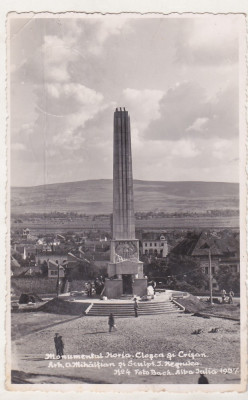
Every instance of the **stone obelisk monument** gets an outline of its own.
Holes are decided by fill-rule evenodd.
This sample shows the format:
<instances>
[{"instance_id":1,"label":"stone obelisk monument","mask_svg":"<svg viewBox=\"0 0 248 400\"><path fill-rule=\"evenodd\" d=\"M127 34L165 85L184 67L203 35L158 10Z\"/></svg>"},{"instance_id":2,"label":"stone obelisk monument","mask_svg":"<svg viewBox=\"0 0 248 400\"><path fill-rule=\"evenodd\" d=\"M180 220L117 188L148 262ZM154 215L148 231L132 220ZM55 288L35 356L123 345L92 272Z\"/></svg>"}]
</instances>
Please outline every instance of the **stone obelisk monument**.
<instances>
[{"instance_id":1,"label":"stone obelisk monument","mask_svg":"<svg viewBox=\"0 0 248 400\"><path fill-rule=\"evenodd\" d=\"M130 119L126 110L120 111L116 110L114 114L114 152L113 175L113 239L135 239L134 213L133 200L133 186L132 165L131 144L130 123Z\"/></svg>"},{"instance_id":2,"label":"stone obelisk monument","mask_svg":"<svg viewBox=\"0 0 248 400\"><path fill-rule=\"evenodd\" d=\"M105 280L105 293L108 298L117 298L126 294L142 296L146 294L147 290L147 279L143 277L143 263L139 261L139 242L135 237L134 205L133 192L132 160L131 147L130 118L125 108L114 111L114 151L113 174L113 237L111 243L111 259L108 265L108 279Z\"/></svg>"}]
</instances>

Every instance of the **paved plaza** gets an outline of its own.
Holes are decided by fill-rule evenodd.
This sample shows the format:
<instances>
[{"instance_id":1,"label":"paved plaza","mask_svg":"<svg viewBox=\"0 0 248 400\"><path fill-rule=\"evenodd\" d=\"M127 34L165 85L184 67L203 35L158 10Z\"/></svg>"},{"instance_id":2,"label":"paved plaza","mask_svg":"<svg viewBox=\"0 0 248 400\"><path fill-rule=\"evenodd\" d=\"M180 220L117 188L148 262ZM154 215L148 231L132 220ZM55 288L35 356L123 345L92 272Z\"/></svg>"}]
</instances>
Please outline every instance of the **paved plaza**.
<instances>
[{"instance_id":1,"label":"paved plaza","mask_svg":"<svg viewBox=\"0 0 248 400\"><path fill-rule=\"evenodd\" d=\"M239 335L240 327L239 322L217 318L204 319L186 314L158 315L144 316L137 318L116 318L117 331L108 333L108 321L106 317L81 317L63 316L35 312L33 313L15 313L12 318L13 351L14 357L12 361L13 383L20 381L35 383L104 383L108 384L125 383L147 384L152 383L162 384L181 383L190 384L198 382L199 370L204 371L210 383L221 384L239 384ZM53 338L56 331L62 336L65 346L64 350L65 358L61 360L52 359L55 351ZM196 336L193 332L199 328L202 332ZM211 333L212 328L218 328L217 333ZM150 358L156 354L158 358ZM82 358L72 358L78 355Z\"/></svg>"}]
</instances>

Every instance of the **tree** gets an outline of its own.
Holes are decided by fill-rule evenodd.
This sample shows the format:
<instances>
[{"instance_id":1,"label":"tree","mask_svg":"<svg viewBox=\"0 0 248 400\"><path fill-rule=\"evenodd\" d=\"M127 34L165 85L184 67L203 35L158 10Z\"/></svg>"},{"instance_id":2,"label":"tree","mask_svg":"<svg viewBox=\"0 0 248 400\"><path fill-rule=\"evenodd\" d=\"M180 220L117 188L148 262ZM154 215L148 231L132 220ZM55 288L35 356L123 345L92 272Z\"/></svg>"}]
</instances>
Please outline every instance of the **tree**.
<instances>
[{"instance_id":1,"label":"tree","mask_svg":"<svg viewBox=\"0 0 248 400\"><path fill-rule=\"evenodd\" d=\"M149 279L164 278L167 287L171 289L178 290L182 290L191 292L196 291L200 289L204 289L208 283L208 278L203 272L198 259L188 256L181 255L175 254L171 254L165 259L158 259L154 258L150 259L148 258L144 259L144 271L145 275L147 275Z\"/></svg>"},{"instance_id":2,"label":"tree","mask_svg":"<svg viewBox=\"0 0 248 400\"><path fill-rule=\"evenodd\" d=\"M220 289L224 289L228 292L231 288L235 293L240 293L240 274L237 272L232 272L230 267L228 266L220 266L218 270L214 276L220 288Z\"/></svg>"},{"instance_id":3,"label":"tree","mask_svg":"<svg viewBox=\"0 0 248 400\"><path fill-rule=\"evenodd\" d=\"M47 276L48 274L48 265L46 261L43 261L43 262L40 268L41 270L41 272L43 276Z\"/></svg>"},{"instance_id":4,"label":"tree","mask_svg":"<svg viewBox=\"0 0 248 400\"><path fill-rule=\"evenodd\" d=\"M188 274L188 277L187 282L191 285L199 289L203 289L204 288L208 285L209 281L209 277L205 274L203 272L201 268L200 268L198 269L197 269Z\"/></svg>"},{"instance_id":5,"label":"tree","mask_svg":"<svg viewBox=\"0 0 248 400\"><path fill-rule=\"evenodd\" d=\"M167 277L168 275L167 270L168 272L168 268L166 260L157 258L153 258L150 260L149 258L145 257L143 257L144 261L144 274L147 275L149 279L161 278L162 277Z\"/></svg>"},{"instance_id":6,"label":"tree","mask_svg":"<svg viewBox=\"0 0 248 400\"><path fill-rule=\"evenodd\" d=\"M175 254L171 254L168 258L168 265L170 274L174 276L176 280L176 286L178 287L179 282L183 282L191 287L191 291L198 289L203 289L206 287L208 280L207 276L203 272L199 260L193 257Z\"/></svg>"}]
</instances>

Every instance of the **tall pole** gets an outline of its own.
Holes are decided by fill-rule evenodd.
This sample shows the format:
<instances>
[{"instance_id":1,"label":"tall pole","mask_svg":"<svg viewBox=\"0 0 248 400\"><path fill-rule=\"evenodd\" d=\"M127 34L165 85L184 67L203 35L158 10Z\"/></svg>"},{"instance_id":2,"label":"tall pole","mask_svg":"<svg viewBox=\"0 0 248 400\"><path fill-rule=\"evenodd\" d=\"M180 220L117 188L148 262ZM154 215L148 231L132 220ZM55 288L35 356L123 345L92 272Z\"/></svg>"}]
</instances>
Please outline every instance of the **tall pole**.
<instances>
[{"instance_id":1,"label":"tall pole","mask_svg":"<svg viewBox=\"0 0 248 400\"><path fill-rule=\"evenodd\" d=\"M210 295L210 304L213 304L212 291L212 273L211 258L211 252L209 247L209 279Z\"/></svg>"},{"instance_id":2,"label":"tall pole","mask_svg":"<svg viewBox=\"0 0 248 400\"><path fill-rule=\"evenodd\" d=\"M58 262L58 273L57 288L57 297L59 297L59 282L60 284L59 279L60 279L59 272L59 268L60 266Z\"/></svg>"}]
</instances>

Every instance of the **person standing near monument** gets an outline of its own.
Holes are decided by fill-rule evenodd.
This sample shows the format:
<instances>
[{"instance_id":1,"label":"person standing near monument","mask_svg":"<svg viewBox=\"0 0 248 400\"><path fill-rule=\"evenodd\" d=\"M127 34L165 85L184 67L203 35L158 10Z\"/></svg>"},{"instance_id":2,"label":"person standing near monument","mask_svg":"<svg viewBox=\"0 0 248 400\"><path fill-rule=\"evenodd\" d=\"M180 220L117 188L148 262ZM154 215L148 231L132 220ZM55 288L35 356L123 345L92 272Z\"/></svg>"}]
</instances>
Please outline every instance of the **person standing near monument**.
<instances>
[{"instance_id":1,"label":"person standing near monument","mask_svg":"<svg viewBox=\"0 0 248 400\"><path fill-rule=\"evenodd\" d=\"M62 336L58 336L57 342L58 344L58 354L60 357L61 360L62 358L62 357L64 354L64 344L62 338Z\"/></svg>"},{"instance_id":2,"label":"person standing near monument","mask_svg":"<svg viewBox=\"0 0 248 400\"><path fill-rule=\"evenodd\" d=\"M92 297L92 282L89 282L88 286L89 288L89 297Z\"/></svg>"},{"instance_id":3,"label":"person standing near monument","mask_svg":"<svg viewBox=\"0 0 248 400\"><path fill-rule=\"evenodd\" d=\"M225 303L226 291L225 289L222 289L221 293L222 301L223 305Z\"/></svg>"},{"instance_id":4,"label":"person standing near monument","mask_svg":"<svg viewBox=\"0 0 248 400\"><path fill-rule=\"evenodd\" d=\"M234 291L233 293L232 289L230 289L229 296L229 302L228 300L229 304L233 304Z\"/></svg>"},{"instance_id":5,"label":"person standing near monument","mask_svg":"<svg viewBox=\"0 0 248 400\"><path fill-rule=\"evenodd\" d=\"M58 338L59 336L58 335L60 334L56 333L55 332L54 341L56 353L56 356L59 356L59 345Z\"/></svg>"},{"instance_id":6,"label":"person standing near monument","mask_svg":"<svg viewBox=\"0 0 248 400\"><path fill-rule=\"evenodd\" d=\"M134 307L135 317L138 317L138 310L139 306L138 305L137 298L135 298L134 301Z\"/></svg>"},{"instance_id":7,"label":"person standing near monument","mask_svg":"<svg viewBox=\"0 0 248 400\"><path fill-rule=\"evenodd\" d=\"M115 322L114 317L112 313L110 313L108 321L109 327L109 332L113 331L112 330L113 327L116 331L117 329L115 325Z\"/></svg>"}]
</instances>

